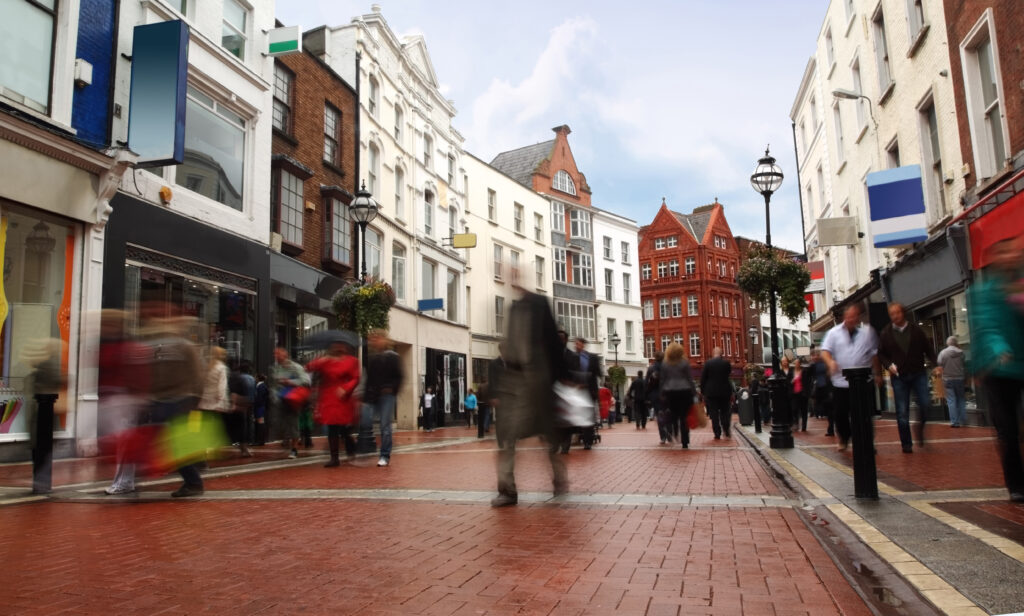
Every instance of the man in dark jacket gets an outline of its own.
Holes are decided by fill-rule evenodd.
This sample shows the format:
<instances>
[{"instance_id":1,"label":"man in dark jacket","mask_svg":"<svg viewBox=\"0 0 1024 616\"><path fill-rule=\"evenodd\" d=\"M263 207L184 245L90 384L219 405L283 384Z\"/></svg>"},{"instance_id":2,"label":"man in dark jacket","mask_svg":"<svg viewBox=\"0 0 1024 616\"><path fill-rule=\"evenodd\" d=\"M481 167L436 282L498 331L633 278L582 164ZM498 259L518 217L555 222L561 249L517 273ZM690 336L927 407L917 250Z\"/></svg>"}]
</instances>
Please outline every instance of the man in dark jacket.
<instances>
[{"instance_id":1,"label":"man in dark jacket","mask_svg":"<svg viewBox=\"0 0 1024 616\"><path fill-rule=\"evenodd\" d=\"M647 410L644 372L640 370L628 389L627 396L631 403L632 407L632 412L636 428L646 430L646 426L648 415Z\"/></svg>"},{"instance_id":2,"label":"man in dark jacket","mask_svg":"<svg viewBox=\"0 0 1024 616\"><path fill-rule=\"evenodd\" d=\"M900 439L904 453L912 453L912 442L909 424L909 407L911 390L916 397L920 411L920 421L918 429L918 443L924 444L924 428L930 407L929 379L925 367L925 359L936 365L936 356L931 344L921 328L906 318L904 305L892 302L887 309L892 322L882 330L879 340L878 356L881 366L889 372L892 385Z\"/></svg>"},{"instance_id":3,"label":"man in dark jacket","mask_svg":"<svg viewBox=\"0 0 1024 616\"><path fill-rule=\"evenodd\" d=\"M720 439L723 433L727 438L731 437L730 421L731 417L730 401L733 391L730 379L732 367L729 361L725 359L721 348L715 347L713 351L713 358L707 361L704 366L701 377L701 390L711 421L715 439Z\"/></svg>"},{"instance_id":4,"label":"man in dark jacket","mask_svg":"<svg viewBox=\"0 0 1024 616\"><path fill-rule=\"evenodd\" d=\"M599 386L602 371L600 357L586 351L586 339L578 336L575 340L575 353L570 357L568 368L571 378L578 384L587 390L594 405L594 420L595 426L601 422L598 406ZM580 436L586 450L590 450L596 439L595 427L583 428Z\"/></svg>"},{"instance_id":5,"label":"man in dark jacket","mask_svg":"<svg viewBox=\"0 0 1024 616\"><path fill-rule=\"evenodd\" d=\"M381 444L378 466L385 467L389 465L392 448L392 425L394 420L396 395L402 385L403 373L400 356L389 348L389 341L386 330L373 330L368 337L368 342L372 352L368 358L364 402L374 407L374 414L380 418Z\"/></svg>"}]
</instances>

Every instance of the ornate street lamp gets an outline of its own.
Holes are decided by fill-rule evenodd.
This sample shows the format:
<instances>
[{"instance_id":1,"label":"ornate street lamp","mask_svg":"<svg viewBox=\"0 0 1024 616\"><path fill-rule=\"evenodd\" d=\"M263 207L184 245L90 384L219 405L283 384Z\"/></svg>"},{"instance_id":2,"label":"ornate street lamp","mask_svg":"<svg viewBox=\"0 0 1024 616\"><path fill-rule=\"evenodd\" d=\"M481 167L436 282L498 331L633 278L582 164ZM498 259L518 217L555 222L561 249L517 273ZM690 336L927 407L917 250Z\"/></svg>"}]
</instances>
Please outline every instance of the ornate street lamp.
<instances>
[{"instance_id":1,"label":"ornate street lamp","mask_svg":"<svg viewBox=\"0 0 1024 616\"><path fill-rule=\"evenodd\" d=\"M756 355L754 352L754 348L757 344L757 341L759 337L759 333L758 327L752 326L748 328L748 335L751 341L751 362L756 364Z\"/></svg>"},{"instance_id":2,"label":"ornate street lamp","mask_svg":"<svg viewBox=\"0 0 1024 616\"><path fill-rule=\"evenodd\" d=\"M781 375L777 321L777 303L776 290L773 277L770 292L770 325L772 374L768 381L772 411L772 430L770 441L770 448L792 448L794 444L791 429L791 410L789 406L788 384L785 375ZM764 197L766 217L766 243L769 254L774 256L770 228L770 201L772 194L780 188L784 177L781 169L766 147L765 156L759 160L755 171L751 177L751 186Z\"/></svg>"},{"instance_id":3,"label":"ornate street lamp","mask_svg":"<svg viewBox=\"0 0 1024 616\"><path fill-rule=\"evenodd\" d=\"M365 282L367 276L366 255L366 226L377 217L378 211L378 204L372 197L372 195L366 188L364 179L361 189L356 192L356 196L349 207L353 219L360 226L361 246L360 252L361 258L361 281Z\"/></svg>"},{"instance_id":4,"label":"ornate street lamp","mask_svg":"<svg viewBox=\"0 0 1024 616\"><path fill-rule=\"evenodd\" d=\"M613 347L615 354L615 365L618 366L618 353L617 349L620 343L621 343L621 339L617 333L613 333L609 340Z\"/></svg>"}]
</instances>

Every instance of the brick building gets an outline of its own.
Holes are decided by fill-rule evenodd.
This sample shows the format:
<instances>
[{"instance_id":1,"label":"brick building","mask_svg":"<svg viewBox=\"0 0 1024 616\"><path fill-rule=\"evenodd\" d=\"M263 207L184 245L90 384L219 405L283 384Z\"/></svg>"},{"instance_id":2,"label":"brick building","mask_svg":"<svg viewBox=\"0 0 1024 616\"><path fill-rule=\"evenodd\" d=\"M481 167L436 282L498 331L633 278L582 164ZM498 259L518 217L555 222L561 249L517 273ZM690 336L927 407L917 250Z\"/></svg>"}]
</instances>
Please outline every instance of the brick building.
<instances>
[{"instance_id":1,"label":"brick building","mask_svg":"<svg viewBox=\"0 0 1024 616\"><path fill-rule=\"evenodd\" d=\"M640 270L640 288L643 311L645 356L653 357L655 351L665 349L673 340L683 344L695 372L699 372L714 347L722 347L725 356L734 366L734 376L740 377L744 361L746 332L741 304L741 295L736 280L740 252L725 217L724 206L716 201L686 214L671 211L664 202L652 222L640 229L638 247Z\"/></svg>"},{"instance_id":2,"label":"brick building","mask_svg":"<svg viewBox=\"0 0 1024 616\"><path fill-rule=\"evenodd\" d=\"M274 320L276 344L290 349L300 343L304 335L329 327L330 299L346 278L358 275L357 268L353 266L358 248L354 228L348 209L356 191L355 119L358 113L356 91L319 58L307 51L279 57L275 60L273 86L271 185L271 245L274 250L271 263Z\"/></svg>"}]
</instances>

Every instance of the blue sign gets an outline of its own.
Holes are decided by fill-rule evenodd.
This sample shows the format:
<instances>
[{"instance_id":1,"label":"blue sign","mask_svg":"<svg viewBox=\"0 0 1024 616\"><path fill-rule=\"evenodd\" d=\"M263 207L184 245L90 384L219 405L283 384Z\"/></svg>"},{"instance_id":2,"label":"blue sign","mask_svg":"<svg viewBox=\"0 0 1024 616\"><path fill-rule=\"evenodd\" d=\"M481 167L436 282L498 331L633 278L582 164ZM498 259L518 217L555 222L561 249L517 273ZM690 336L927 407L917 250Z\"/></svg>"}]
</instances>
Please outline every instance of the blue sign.
<instances>
[{"instance_id":1,"label":"blue sign","mask_svg":"<svg viewBox=\"0 0 1024 616\"><path fill-rule=\"evenodd\" d=\"M922 186L922 174L920 165L910 165L868 174L866 180L868 191L870 214L870 230L875 248L883 248L920 242L927 239L927 221Z\"/></svg>"},{"instance_id":2,"label":"blue sign","mask_svg":"<svg viewBox=\"0 0 1024 616\"><path fill-rule=\"evenodd\" d=\"M443 309L444 302L443 298L436 298L432 299L424 299L418 300L418 311L422 312Z\"/></svg>"},{"instance_id":3,"label":"blue sign","mask_svg":"<svg viewBox=\"0 0 1024 616\"><path fill-rule=\"evenodd\" d=\"M137 164L140 168L182 163L184 158L185 117L188 62L189 28L182 20L173 20L134 27L128 134L128 147L139 156Z\"/></svg>"}]
</instances>

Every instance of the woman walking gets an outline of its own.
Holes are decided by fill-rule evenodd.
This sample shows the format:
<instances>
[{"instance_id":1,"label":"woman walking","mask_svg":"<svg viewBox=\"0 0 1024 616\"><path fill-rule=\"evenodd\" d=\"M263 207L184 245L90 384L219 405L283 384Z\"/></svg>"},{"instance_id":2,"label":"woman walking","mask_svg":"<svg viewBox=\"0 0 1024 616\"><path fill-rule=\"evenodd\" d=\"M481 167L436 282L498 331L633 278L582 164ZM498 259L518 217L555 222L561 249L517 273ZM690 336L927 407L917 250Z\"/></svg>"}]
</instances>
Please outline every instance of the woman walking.
<instances>
[{"instance_id":1,"label":"woman walking","mask_svg":"<svg viewBox=\"0 0 1024 616\"><path fill-rule=\"evenodd\" d=\"M795 358L788 376L790 385L794 427L799 426L801 431L807 432L808 410L809 396L814 379L813 371L804 369L800 358Z\"/></svg>"},{"instance_id":2,"label":"woman walking","mask_svg":"<svg viewBox=\"0 0 1024 616\"><path fill-rule=\"evenodd\" d=\"M687 421L687 416L693 403L696 387L693 379L690 365L685 356L683 346L676 342L672 342L666 351L664 361L661 366L660 385L661 396L664 400L669 413L670 431L674 434L678 433L683 449L687 449L689 444L689 427Z\"/></svg>"},{"instance_id":3,"label":"woman walking","mask_svg":"<svg viewBox=\"0 0 1024 616\"><path fill-rule=\"evenodd\" d=\"M323 466L328 467L336 467L340 465L339 453L341 440L343 437L347 460L352 461L355 457L355 444L352 437L353 427L357 424L358 418L357 402L353 394L360 381L360 371L358 359L353 355L358 343L354 334L349 334L343 339L331 343L328 354L314 360L307 365L306 371L316 379L317 395L315 415L317 422L328 427L328 441L330 452L330 460Z\"/></svg>"}]
</instances>

